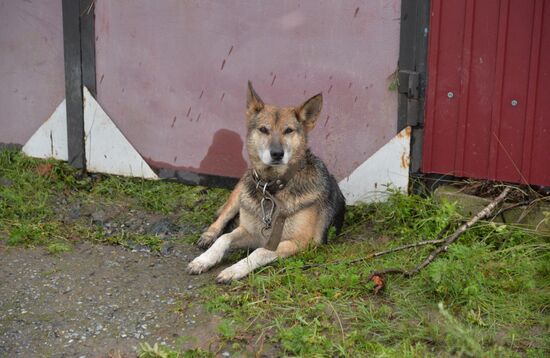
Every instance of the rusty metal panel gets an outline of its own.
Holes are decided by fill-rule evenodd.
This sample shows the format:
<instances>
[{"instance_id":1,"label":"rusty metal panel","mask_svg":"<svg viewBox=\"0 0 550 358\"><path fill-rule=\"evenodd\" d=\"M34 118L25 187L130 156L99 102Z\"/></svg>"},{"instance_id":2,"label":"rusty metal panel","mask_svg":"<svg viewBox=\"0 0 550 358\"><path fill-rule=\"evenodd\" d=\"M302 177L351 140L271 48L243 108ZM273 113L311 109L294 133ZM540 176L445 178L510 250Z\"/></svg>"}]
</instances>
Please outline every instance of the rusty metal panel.
<instances>
[{"instance_id":1,"label":"rusty metal panel","mask_svg":"<svg viewBox=\"0 0 550 358\"><path fill-rule=\"evenodd\" d=\"M539 0L522 1L518 0L451 1L433 0L432 4L429 46L428 87L425 130L423 172L544 185L550 185L550 166L547 159L550 154L550 142L548 138L550 115L547 101L542 100L542 83L547 83L550 45L549 1Z\"/></svg>"},{"instance_id":2,"label":"rusty metal panel","mask_svg":"<svg viewBox=\"0 0 550 358\"><path fill-rule=\"evenodd\" d=\"M244 144L244 113L246 81L250 79L259 93L266 102L282 105L297 104L322 90L324 96L324 108L320 119L310 139L311 146L326 162L339 179L344 178L393 137L396 132L397 93L388 89L391 80L390 75L396 70L398 50L400 1L269 1L177 1L120 0L96 2L96 52L98 101L132 144L152 166L234 177L240 176L247 166Z\"/></svg>"},{"instance_id":3,"label":"rusty metal panel","mask_svg":"<svg viewBox=\"0 0 550 358\"><path fill-rule=\"evenodd\" d=\"M2 84L0 88L0 143L11 143L24 144L40 126L54 111L64 98L64 73L61 0L46 0L33 2L0 0L0 80Z\"/></svg>"}]
</instances>

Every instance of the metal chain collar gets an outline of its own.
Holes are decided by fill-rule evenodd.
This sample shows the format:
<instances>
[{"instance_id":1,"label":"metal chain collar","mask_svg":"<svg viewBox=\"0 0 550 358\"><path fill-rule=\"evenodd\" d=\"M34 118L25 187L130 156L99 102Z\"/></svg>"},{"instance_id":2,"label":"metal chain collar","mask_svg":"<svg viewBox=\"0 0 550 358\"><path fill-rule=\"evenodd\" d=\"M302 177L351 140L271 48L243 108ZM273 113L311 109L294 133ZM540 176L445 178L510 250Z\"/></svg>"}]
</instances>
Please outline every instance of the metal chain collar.
<instances>
[{"instance_id":1,"label":"metal chain collar","mask_svg":"<svg viewBox=\"0 0 550 358\"><path fill-rule=\"evenodd\" d=\"M265 183L262 189L262 194L263 196L261 200L262 220L265 226L263 230L271 229L272 224L272 220L276 205L270 193L266 191L267 185L269 184Z\"/></svg>"},{"instance_id":2,"label":"metal chain collar","mask_svg":"<svg viewBox=\"0 0 550 358\"><path fill-rule=\"evenodd\" d=\"M262 182L257 174L254 170L254 176L256 180L256 189L260 190L262 194L262 198L260 203L262 212L262 222L264 223L264 227L262 228L261 232L265 237L265 231L271 229L273 221L273 216L275 211L276 205L273 196L267 191L267 187L271 185L271 182Z\"/></svg>"}]
</instances>

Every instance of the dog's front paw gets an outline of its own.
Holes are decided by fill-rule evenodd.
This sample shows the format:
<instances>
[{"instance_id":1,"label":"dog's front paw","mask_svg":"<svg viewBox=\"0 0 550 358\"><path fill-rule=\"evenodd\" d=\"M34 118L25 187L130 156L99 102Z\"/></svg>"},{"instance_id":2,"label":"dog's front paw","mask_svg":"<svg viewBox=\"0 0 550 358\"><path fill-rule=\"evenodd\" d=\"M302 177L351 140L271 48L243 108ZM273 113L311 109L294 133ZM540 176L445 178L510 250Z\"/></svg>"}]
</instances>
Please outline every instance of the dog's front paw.
<instances>
[{"instance_id":1,"label":"dog's front paw","mask_svg":"<svg viewBox=\"0 0 550 358\"><path fill-rule=\"evenodd\" d=\"M198 246L205 249L206 248L210 247L215 240L216 240L217 236L215 233L206 231L202 234L197 243Z\"/></svg>"},{"instance_id":2,"label":"dog's front paw","mask_svg":"<svg viewBox=\"0 0 550 358\"><path fill-rule=\"evenodd\" d=\"M188 264L187 269L187 273L197 275L207 271L211 266L209 265L198 257Z\"/></svg>"},{"instance_id":3,"label":"dog's front paw","mask_svg":"<svg viewBox=\"0 0 550 358\"><path fill-rule=\"evenodd\" d=\"M249 273L246 271L241 270L238 264L237 264L225 269L217 276L216 281L221 284L229 284L230 282L234 280L238 280L244 277Z\"/></svg>"}]
</instances>

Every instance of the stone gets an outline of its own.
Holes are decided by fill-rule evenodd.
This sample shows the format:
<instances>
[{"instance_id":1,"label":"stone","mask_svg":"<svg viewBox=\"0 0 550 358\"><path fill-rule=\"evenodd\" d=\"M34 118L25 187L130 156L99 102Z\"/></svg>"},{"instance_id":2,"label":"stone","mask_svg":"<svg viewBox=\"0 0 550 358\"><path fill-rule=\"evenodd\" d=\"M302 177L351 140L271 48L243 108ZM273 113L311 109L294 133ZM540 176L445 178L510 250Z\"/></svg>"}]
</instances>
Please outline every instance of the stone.
<instances>
[{"instance_id":1,"label":"stone","mask_svg":"<svg viewBox=\"0 0 550 358\"><path fill-rule=\"evenodd\" d=\"M105 221L105 213L101 210L100 210L92 213L91 218L92 216L92 223L98 225L103 225Z\"/></svg>"},{"instance_id":2,"label":"stone","mask_svg":"<svg viewBox=\"0 0 550 358\"><path fill-rule=\"evenodd\" d=\"M0 186L9 187L11 187L13 185L13 181L7 178L1 177L0 180Z\"/></svg>"},{"instance_id":3,"label":"stone","mask_svg":"<svg viewBox=\"0 0 550 358\"><path fill-rule=\"evenodd\" d=\"M160 250L161 255L166 256L168 256L174 248L174 247L173 243L169 242L164 242Z\"/></svg>"},{"instance_id":4,"label":"stone","mask_svg":"<svg viewBox=\"0 0 550 358\"><path fill-rule=\"evenodd\" d=\"M514 224L537 232L541 234L550 234L550 204L540 201L532 205L516 207L505 211L499 216L494 218L495 222L499 223ZM461 215L468 218L472 217L480 211L493 200L463 193L462 193L459 188L447 185L444 185L437 188L434 193L436 200L445 200L458 203L458 209Z\"/></svg>"},{"instance_id":5,"label":"stone","mask_svg":"<svg viewBox=\"0 0 550 358\"><path fill-rule=\"evenodd\" d=\"M73 220L76 220L80 218L81 214L80 210L80 206L78 205L76 205L72 207L69 212L69 218Z\"/></svg>"},{"instance_id":6,"label":"stone","mask_svg":"<svg viewBox=\"0 0 550 358\"><path fill-rule=\"evenodd\" d=\"M158 235L166 235L174 231L174 225L169 219L163 218L154 223L148 228L147 227L147 231L149 234Z\"/></svg>"}]
</instances>

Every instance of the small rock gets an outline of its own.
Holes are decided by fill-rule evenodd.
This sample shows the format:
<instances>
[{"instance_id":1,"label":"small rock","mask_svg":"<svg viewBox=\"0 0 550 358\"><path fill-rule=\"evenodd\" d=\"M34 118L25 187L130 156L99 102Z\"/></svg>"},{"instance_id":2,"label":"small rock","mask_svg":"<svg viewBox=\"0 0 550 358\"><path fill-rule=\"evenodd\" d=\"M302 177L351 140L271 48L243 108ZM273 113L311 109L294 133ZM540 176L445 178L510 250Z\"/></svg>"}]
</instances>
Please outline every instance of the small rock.
<instances>
[{"instance_id":1,"label":"small rock","mask_svg":"<svg viewBox=\"0 0 550 358\"><path fill-rule=\"evenodd\" d=\"M148 228L147 227L147 231L149 234L158 235L167 235L173 231L174 230L174 226L172 222L168 219L164 218L154 223Z\"/></svg>"},{"instance_id":2,"label":"small rock","mask_svg":"<svg viewBox=\"0 0 550 358\"><path fill-rule=\"evenodd\" d=\"M168 256L173 249L174 247L173 243L169 242L164 242L160 250L161 255L164 256Z\"/></svg>"},{"instance_id":3,"label":"small rock","mask_svg":"<svg viewBox=\"0 0 550 358\"><path fill-rule=\"evenodd\" d=\"M79 205L76 205L72 207L69 212L69 218L73 220L76 220L80 218L81 214L80 207Z\"/></svg>"},{"instance_id":4,"label":"small rock","mask_svg":"<svg viewBox=\"0 0 550 358\"><path fill-rule=\"evenodd\" d=\"M147 252L147 253L151 251L150 247L143 245L139 244L132 247L132 252Z\"/></svg>"},{"instance_id":5,"label":"small rock","mask_svg":"<svg viewBox=\"0 0 550 358\"><path fill-rule=\"evenodd\" d=\"M0 186L9 187L13 185L13 181L7 178L2 177L1 179L0 177Z\"/></svg>"},{"instance_id":6,"label":"small rock","mask_svg":"<svg viewBox=\"0 0 550 358\"><path fill-rule=\"evenodd\" d=\"M103 225L105 221L105 213L101 210L92 213L92 223L98 225Z\"/></svg>"}]
</instances>

